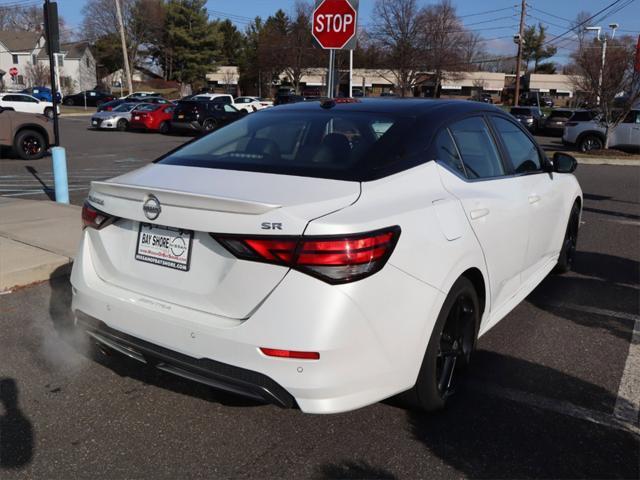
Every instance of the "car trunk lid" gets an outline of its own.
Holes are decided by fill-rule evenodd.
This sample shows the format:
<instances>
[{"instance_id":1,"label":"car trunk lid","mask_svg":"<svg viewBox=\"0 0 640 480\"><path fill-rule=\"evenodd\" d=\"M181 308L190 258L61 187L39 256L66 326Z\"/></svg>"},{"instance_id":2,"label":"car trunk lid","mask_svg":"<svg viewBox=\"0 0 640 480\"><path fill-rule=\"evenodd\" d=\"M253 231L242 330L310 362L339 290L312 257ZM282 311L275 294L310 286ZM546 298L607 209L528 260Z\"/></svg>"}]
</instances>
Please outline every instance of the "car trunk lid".
<instances>
[{"instance_id":1,"label":"car trunk lid","mask_svg":"<svg viewBox=\"0 0 640 480\"><path fill-rule=\"evenodd\" d=\"M246 319L277 285L288 271L288 267L238 260L213 238L210 233L242 235L302 235L310 220L353 204L360 194L360 183L353 182L260 173L155 164L105 182L93 182L88 201L94 207L118 218L114 223L100 230L89 229L92 246L91 255L97 273L103 280L142 295L231 318ZM180 236L178 248L184 259L172 266L150 263L141 240L145 234L169 242ZM158 216L151 221L145 214L143 206L151 197L159 202Z\"/></svg>"}]
</instances>

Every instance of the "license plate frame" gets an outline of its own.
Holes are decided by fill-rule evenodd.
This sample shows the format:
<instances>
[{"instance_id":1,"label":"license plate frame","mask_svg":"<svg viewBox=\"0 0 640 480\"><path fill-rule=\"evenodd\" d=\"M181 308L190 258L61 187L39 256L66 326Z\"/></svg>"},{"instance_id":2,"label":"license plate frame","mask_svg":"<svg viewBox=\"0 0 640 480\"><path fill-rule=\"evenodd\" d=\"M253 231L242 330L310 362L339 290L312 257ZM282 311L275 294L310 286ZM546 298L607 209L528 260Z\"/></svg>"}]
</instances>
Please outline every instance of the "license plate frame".
<instances>
[{"instance_id":1,"label":"license plate frame","mask_svg":"<svg viewBox=\"0 0 640 480\"><path fill-rule=\"evenodd\" d=\"M138 229L138 234L136 242L134 258L138 261L176 270L186 272L190 270L194 231L140 222ZM141 251L141 242L144 239L143 246L146 250ZM150 236L143 238L143 234ZM156 245L153 244L155 240Z\"/></svg>"}]
</instances>

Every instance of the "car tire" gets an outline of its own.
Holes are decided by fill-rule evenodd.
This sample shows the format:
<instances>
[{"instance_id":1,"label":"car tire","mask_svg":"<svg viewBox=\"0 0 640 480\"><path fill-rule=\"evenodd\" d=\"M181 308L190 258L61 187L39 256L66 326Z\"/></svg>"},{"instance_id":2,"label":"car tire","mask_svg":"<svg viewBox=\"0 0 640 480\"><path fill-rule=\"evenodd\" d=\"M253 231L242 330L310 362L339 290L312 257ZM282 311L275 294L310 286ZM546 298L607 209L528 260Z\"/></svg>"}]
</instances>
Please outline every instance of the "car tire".
<instances>
[{"instance_id":1,"label":"car tire","mask_svg":"<svg viewBox=\"0 0 640 480\"><path fill-rule=\"evenodd\" d=\"M74 100L71 98L65 98L63 102L64 105L69 106L74 106L75 104Z\"/></svg>"},{"instance_id":2,"label":"car tire","mask_svg":"<svg viewBox=\"0 0 640 480\"><path fill-rule=\"evenodd\" d=\"M206 119L203 123L203 131L208 133L209 132L214 131L217 127L217 122L213 119Z\"/></svg>"},{"instance_id":3,"label":"car tire","mask_svg":"<svg viewBox=\"0 0 640 480\"><path fill-rule=\"evenodd\" d=\"M124 119L119 119L116 125L116 129L119 131L126 131L128 127L128 122Z\"/></svg>"},{"instance_id":4,"label":"car tire","mask_svg":"<svg viewBox=\"0 0 640 480\"><path fill-rule=\"evenodd\" d=\"M33 130L27 129L19 132L15 137L13 146L15 151L22 160L32 160L39 159L43 157L48 147L44 136L40 132Z\"/></svg>"},{"instance_id":5,"label":"car tire","mask_svg":"<svg viewBox=\"0 0 640 480\"><path fill-rule=\"evenodd\" d=\"M454 392L456 374L469 365L472 353L475 348L480 317L480 307L477 293L471 281L465 277L460 277L454 284L446 298L432 332L422 363L415 386L403 396L411 407L426 411L434 411L444 408L447 400Z\"/></svg>"},{"instance_id":6,"label":"car tire","mask_svg":"<svg viewBox=\"0 0 640 480\"><path fill-rule=\"evenodd\" d=\"M580 214L580 207L576 201L573 206L570 214L558 261L554 271L559 274L567 273L572 270L577 244Z\"/></svg>"},{"instance_id":7,"label":"car tire","mask_svg":"<svg viewBox=\"0 0 640 480\"><path fill-rule=\"evenodd\" d=\"M587 152L593 150L599 150L604 148L604 143L602 139L598 136L593 134L587 134L580 139L578 146L581 152Z\"/></svg>"},{"instance_id":8,"label":"car tire","mask_svg":"<svg viewBox=\"0 0 640 480\"><path fill-rule=\"evenodd\" d=\"M170 123L167 121L163 121L159 126L159 132L162 134L166 134L170 133L171 127L170 128Z\"/></svg>"},{"instance_id":9,"label":"car tire","mask_svg":"<svg viewBox=\"0 0 640 480\"><path fill-rule=\"evenodd\" d=\"M44 109L44 115L48 117L49 119L53 119L54 115L53 114L53 108L49 108L49 107Z\"/></svg>"}]
</instances>

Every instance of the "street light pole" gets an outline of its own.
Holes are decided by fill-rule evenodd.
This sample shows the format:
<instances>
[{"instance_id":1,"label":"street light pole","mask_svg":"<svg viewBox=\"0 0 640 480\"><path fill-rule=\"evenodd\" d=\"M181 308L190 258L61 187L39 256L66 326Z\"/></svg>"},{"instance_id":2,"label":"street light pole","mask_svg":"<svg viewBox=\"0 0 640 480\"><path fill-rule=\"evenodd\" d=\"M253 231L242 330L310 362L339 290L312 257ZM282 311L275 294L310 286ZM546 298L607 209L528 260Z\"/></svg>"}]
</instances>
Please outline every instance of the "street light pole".
<instances>
[{"instance_id":1,"label":"street light pole","mask_svg":"<svg viewBox=\"0 0 640 480\"><path fill-rule=\"evenodd\" d=\"M515 79L515 91L514 106L518 106L519 102L520 88L520 68L522 60L522 55L523 39L525 22L526 8L526 0L522 0L521 5L521 12L519 30L519 34L515 38L518 44L517 59L515 71L516 78Z\"/></svg>"},{"instance_id":2,"label":"street light pole","mask_svg":"<svg viewBox=\"0 0 640 480\"><path fill-rule=\"evenodd\" d=\"M602 47L601 50L601 63L598 82L597 103L599 107L601 103L603 78L605 66L607 46L607 36L605 32L600 38L602 27L598 26L593 26L591 27L586 27L585 30L590 31L595 31L597 41L601 42ZM616 22L608 25L612 31L610 36L612 41L616 30L619 26Z\"/></svg>"}]
</instances>

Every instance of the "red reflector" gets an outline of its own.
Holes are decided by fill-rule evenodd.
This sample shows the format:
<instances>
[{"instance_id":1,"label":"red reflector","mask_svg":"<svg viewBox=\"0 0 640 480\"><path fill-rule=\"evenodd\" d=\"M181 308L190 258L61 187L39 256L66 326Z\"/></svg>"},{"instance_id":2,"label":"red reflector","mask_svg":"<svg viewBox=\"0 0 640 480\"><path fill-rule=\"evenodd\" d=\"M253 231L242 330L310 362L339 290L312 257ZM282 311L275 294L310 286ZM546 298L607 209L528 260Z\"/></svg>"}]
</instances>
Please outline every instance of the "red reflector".
<instances>
[{"instance_id":1,"label":"red reflector","mask_svg":"<svg viewBox=\"0 0 640 480\"><path fill-rule=\"evenodd\" d=\"M290 351L290 350L275 349L260 347L261 352L268 356L284 358L306 359L313 360L317 360L320 358L320 354L316 352Z\"/></svg>"}]
</instances>

